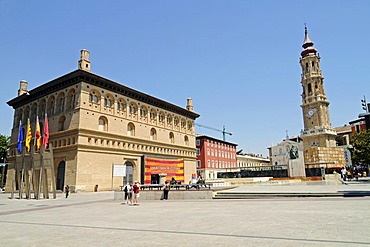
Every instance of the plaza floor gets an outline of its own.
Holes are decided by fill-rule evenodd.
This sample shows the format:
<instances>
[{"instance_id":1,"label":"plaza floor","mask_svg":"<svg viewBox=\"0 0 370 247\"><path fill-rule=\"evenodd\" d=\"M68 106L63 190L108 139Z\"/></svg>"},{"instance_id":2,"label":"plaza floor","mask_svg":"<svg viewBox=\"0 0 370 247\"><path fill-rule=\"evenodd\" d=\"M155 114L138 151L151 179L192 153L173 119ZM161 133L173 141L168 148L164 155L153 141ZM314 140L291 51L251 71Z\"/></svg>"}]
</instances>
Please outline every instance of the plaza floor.
<instances>
[{"instance_id":1,"label":"plaza floor","mask_svg":"<svg viewBox=\"0 0 370 247\"><path fill-rule=\"evenodd\" d=\"M171 200L171 191L168 201L141 201L139 206L129 206L113 199L113 192L74 193L67 200L62 194L58 194L57 199L42 200L9 199L9 194L0 194L0 226L1 246L370 246L370 197L300 198L249 199L229 200ZM235 191L278 191L355 190L370 191L370 183L348 184L298 183L289 185L248 185L234 188Z\"/></svg>"}]
</instances>

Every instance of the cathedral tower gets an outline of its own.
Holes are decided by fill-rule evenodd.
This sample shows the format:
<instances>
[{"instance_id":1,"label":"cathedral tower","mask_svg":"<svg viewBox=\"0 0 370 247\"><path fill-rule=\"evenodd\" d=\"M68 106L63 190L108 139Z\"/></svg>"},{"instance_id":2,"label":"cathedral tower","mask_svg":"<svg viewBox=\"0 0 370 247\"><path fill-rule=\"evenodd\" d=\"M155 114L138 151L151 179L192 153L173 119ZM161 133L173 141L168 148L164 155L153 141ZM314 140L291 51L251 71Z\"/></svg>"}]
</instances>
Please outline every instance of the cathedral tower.
<instances>
[{"instance_id":1,"label":"cathedral tower","mask_svg":"<svg viewBox=\"0 0 370 247\"><path fill-rule=\"evenodd\" d=\"M305 37L301 54L300 64L302 69L301 79L302 89L302 108L304 123L304 129L301 134L303 140L305 161L306 169L313 168L327 167L337 166L341 166L344 159L344 152L342 148L336 147L336 132L331 125L329 113L329 104L324 89L324 78L320 66L320 58L308 34L307 27L305 27Z\"/></svg>"}]
</instances>

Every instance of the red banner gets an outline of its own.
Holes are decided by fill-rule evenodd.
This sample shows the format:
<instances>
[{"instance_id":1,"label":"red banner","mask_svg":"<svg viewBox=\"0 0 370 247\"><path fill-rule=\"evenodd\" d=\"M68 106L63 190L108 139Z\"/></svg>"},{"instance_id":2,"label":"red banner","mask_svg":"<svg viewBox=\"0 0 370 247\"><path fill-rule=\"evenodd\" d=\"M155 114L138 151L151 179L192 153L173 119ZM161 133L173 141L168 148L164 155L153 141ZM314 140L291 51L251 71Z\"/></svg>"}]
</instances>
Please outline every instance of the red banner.
<instances>
[{"instance_id":1,"label":"red banner","mask_svg":"<svg viewBox=\"0 0 370 247\"><path fill-rule=\"evenodd\" d=\"M171 159L161 158L149 157L145 157L145 173L144 184L151 184L151 175L154 174L162 174L166 176L166 180L169 181L173 178L178 182L184 183L184 160L182 159Z\"/></svg>"}]
</instances>

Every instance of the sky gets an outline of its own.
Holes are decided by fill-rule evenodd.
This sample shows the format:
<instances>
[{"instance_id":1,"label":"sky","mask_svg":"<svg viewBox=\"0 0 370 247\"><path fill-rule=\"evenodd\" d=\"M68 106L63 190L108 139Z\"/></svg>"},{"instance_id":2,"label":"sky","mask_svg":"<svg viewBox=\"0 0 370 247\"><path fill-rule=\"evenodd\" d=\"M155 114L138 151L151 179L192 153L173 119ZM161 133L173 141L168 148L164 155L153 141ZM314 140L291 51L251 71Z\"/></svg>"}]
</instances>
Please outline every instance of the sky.
<instances>
[{"instance_id":1,"label":"sky","mask_svg":"<svg viewBox=\"0 0 370 247\"><path fill-rule=\"evenodd\" d=\"M329 103L330 116L333 127L343 126L363 112L360 101L366 95L370 100L368 43L370 39L369 25L370 21L370 1L360 1L234 0L190 0L94 1L0 0L0 134L10 136L14 111L6 102L16 97L20 80L27 80L29 90L77 69L81 49L90 50L91 72L179 106L186 108L186 98L192 98L195 112L201 115L195 123L222 131L223 126L233 135L226 135L226 141L234 143L245 153L268 155L267 148L280 142L287 136L298 136L303 128L302 102L301 71L299 60L304 38L304 28L306 23L310 37L321 57L321 69L323 73L325 90ZM196 126L196 132L222 140L222 132Z\"/></svg>"}]
</instances>

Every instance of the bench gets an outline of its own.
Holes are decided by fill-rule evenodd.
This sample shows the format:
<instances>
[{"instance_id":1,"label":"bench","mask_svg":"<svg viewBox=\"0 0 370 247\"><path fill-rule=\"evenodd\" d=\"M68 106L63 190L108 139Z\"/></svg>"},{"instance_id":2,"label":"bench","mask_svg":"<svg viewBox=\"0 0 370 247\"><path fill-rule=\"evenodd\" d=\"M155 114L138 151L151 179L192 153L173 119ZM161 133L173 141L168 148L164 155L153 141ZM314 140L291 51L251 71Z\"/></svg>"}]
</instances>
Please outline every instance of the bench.
<instances>
[{"instance_id":1,"label":"bench","mask_svg":"<svg viewBox=\"0 0 370 247\"><path fill-rule=\"evenodd\" d=\"M142 184L144 185L140 185L140 189L142 190L149 189L147 190L152 190L156 188L157 190L161 190L162 189L164 185L162 184Z\"/></svg>"},{"instance_id":2,"label":"bench","mask_svg":"<svg viewBox=\"0 0 370 247\"><path fill-rule=\"evenodd\" d=\"M172 184L174 185L170 185L170 189L172 188L176 188L174 189L179 190L181 188L185 188L185 185L181 184Z\"/></svg>"},{"instance_id":3,"label":"bench","mask_svg":"<svg viewBox=\"0 0 370 247\"><path fill-rule=\"evenodd\" d=\"M209 184L203 184L194 183L186 185L186 190L190 190L192 188L196 188L198 190L202 187L204 187L210 189L211 189L211 185Z\"/></svg>"}]
</instances>

